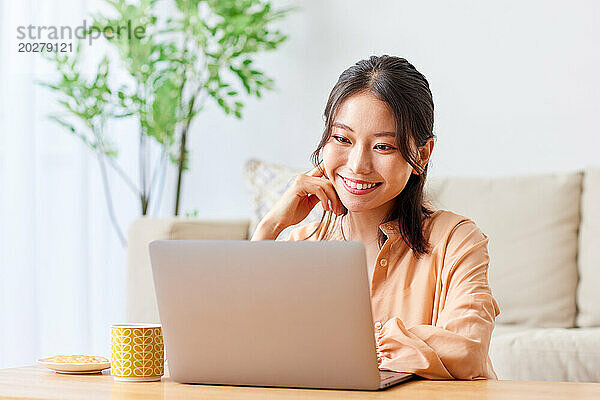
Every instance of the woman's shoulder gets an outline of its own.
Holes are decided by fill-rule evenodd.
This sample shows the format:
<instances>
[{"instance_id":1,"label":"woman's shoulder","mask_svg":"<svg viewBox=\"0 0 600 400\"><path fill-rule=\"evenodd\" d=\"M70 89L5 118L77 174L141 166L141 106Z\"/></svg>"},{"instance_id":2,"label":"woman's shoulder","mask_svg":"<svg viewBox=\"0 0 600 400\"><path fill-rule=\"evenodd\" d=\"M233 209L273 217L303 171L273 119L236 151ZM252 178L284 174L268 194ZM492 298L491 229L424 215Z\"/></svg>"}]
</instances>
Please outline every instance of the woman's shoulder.
<instances>
[{"instance_id":1,"label":"woman's shoulder","mask_svg":"<svg viewBox=\"0 0 600 400\"><path fill-rule=\"evenodd\" d=\"M438 272L449 280L456 279L461 280L468 276L478 276L478 270L482 271L488 268L490 258L488 249L489 239L471 218L448 210L438 210L430 217L431 234L429 242L431 246L431 253L437 255L436 259L440 261Z\"/></svg>"},{"instance_id":2,"label":"woman's shoulder","mask_svg":"<svg viewBox=\"0 0 600 400\"><path fill-rule=\"evenodd\" d=\"M325 221L320 226L320 220L310 222L294 227L291 231L288 239L289 241L306 240L318 240L322 233L325 228Z\"/></svg>"},{"instance_id":3,"label":"woman's shoulder","mask_svg":"<svg viewBox=\"0 0 600 400\"><path fill-rule=\"evenodd\" d=\"M299 240L303 240L307 239L310 234L318 227L319 221L314 221L312 222L306 223L295 227L291 230L289 235L288 240L293 241Z\"/></svg>"},{"instance_id":4,"label":"woman's shoulder","mask_svg":"<svg viewBox=\"0 0 600 400\"><path fill-rule=\"evenodd\" d=\"M324 216L321 222L321 219L296 226L290 232L288 240L343 240L340 231L340 225L341 219L336 217L332 218L328 218Z\"/></svg>"},{"instance_id":5,"label":"woman's shoulder","mask_svg":"<svg viewBox=\"0 0 600 400\"><path fill-rule=\"evenodd\" d=\"M430 243L434 245L441 243L447 244L451 240L460 241L467 237L473 237L481 239L486 239L487 237L472 218L452 211L440 209L435 209L427 220L424 227L428 234Z\"/></svg>"}]
</instances>

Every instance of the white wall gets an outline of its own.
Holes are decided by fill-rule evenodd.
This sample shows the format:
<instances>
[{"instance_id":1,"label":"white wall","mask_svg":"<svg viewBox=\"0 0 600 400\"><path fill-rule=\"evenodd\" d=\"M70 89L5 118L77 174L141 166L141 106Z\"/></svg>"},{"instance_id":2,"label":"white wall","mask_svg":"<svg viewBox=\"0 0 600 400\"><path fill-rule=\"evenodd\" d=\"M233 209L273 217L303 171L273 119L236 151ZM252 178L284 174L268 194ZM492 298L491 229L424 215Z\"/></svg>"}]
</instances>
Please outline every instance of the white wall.
<instances>
[{"instance_id":1,"label":"white wall","mask_svg":"<svg viewBox=\"0 0 600 400\"><path fill-rule=\"evenodd\" d=\"M436 109L434 131L438 138L430 166L430 175L498 175L569 170L600 163L597 119L600 105L600 1L512 1L493 2L469 1L437 2L336 0L302 2L302 9L288 18L282 28L291 37L278 51L263 54L257 62L276 81L277 91L268 93L261 99L249 99L242 122L226 116L215 106L210 105L193 126L191 171L185 178L183 210L199 209L201 216L224 217L248 216L251 211L243 180L243 164L250 156L303 168L309 165L309 159L323 128L323 110L329 93L341 72L355 62L371 55L391 54L407 58L429 81ZM171 203L171 194L166 191L165 203Z\"/></svg>"}]
</instances>

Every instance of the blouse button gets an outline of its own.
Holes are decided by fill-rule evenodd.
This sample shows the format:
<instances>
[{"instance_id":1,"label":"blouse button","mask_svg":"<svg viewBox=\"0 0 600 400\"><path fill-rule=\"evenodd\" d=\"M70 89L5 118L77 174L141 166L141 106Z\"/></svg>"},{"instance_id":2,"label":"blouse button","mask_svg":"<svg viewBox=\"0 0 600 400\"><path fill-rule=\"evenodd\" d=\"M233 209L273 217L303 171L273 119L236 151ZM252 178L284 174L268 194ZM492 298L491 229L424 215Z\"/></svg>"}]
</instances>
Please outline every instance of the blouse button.
<instances>
[{"instance_id":1,"label":"blouse button","mask_svg":"<svg viewBox=\"0 0 600 400\"><path fill-rule=\"evenodd\" d=\"M380 321L376 321L374 325L376 329L380 330L382 327L382 323Z\"/></svg>"},{"instance_id":2,"label":"blouse button","mask_svg":"<svg viewBox=\"0 0 600 400\"><path fill-rule=\"evenodd\" d=\"M384 258L380 260L380 265L383 267L387 266L388 261L386 261L388 260Z\"/></svg>"}]
</instances>

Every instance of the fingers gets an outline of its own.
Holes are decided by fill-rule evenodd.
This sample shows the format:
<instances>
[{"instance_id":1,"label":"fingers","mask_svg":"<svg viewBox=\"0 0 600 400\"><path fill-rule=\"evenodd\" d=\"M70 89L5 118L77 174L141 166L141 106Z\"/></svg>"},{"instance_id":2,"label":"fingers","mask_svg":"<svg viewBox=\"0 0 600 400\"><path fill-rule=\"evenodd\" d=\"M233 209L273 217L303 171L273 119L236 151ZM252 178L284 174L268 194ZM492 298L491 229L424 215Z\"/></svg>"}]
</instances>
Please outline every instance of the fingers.
<instances>
[{"instance_id":1,"label":"fingers","mask_svg":"<svg viewBox=\"0 0 600 400\"><path fill-rule=\"evenodd\" d=\"M313 194L320 199L314 203L321 202L323 209L327 211L331 211L337 214L342 214L342 204L332 183L324 173L324 166L322 161L319 165L303 176L303 175L298 176L299 182L303 188L303 192L307 194Z\"/></svg>"},{"instance_id":2,"label":"fingers","mask_svg":"<svg viewBox=\"0 0 600 400\"><path fill-rule=\"evenodd\" d=\"M309 206L308 206L310 210L312 210L316 204L320 202L320 200L316 195L312 194L311 193L308 197Z\"/></svg>"},{"instance_id":3,"label":"fingers","mask_svg":"<svg viewBox=\"0 0 600 400\"><path fill-rule=\"evenodd\" d=\"M324 190L320 187L316 187L314 191L316 193L314 193L319 199L324 210L329 211L330 209L328 196L326 195Z\"/></svg>"},{"instance_id":4,"label":"fingers","mask_svg":"<svg viewBox=\"0 0 600 400\"><path fill-rule=\"evenodd\" d=\"M330 211L334 211L337 214L341 213L342 209L342 204L334 188L332 183L328 181L320 181L320 185L326 194L330 201L333 209Z\"/></svg>"},{"instance_id":5,"label":"fingers","mask_svg":"<svg viewBox=\"0 0 600 400\"><path fill-rule=\"evenodd\" d=\"M327 176L325 175L324 174L324 169L323 162L321 162L318 166L312 169L307 175L315 177Z\"/></svg>"}]
</instances>

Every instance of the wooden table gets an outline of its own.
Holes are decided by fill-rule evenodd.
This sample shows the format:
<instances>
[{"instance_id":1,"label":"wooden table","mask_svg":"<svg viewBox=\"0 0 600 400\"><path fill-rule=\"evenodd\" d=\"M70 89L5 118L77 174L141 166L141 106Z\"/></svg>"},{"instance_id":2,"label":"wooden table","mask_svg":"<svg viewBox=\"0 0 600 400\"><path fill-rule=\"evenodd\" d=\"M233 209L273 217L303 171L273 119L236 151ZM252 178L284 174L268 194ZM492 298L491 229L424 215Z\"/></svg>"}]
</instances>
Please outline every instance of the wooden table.
<instances>
[{"instance_id":1,"label":"wooden table","mask_svg":"<svg viewBox=\"0 0 600 400\"><path fill-rule=\"evenodd\" d=\"M317 399L441 399L484 399L489 400L504 399L600 399L600 383L542 382L510 381L445 381L413 380L378 392L341 390L324 390L238 386L190 385L173 382L168 377L163 377L161 382L115 382L109 370L94 375L69 375L59 374L39 366L17 368L0 370L0 399L11 398L42 399L172 399L292 399L300 398Z\"/></svg>"}]
</instances>

